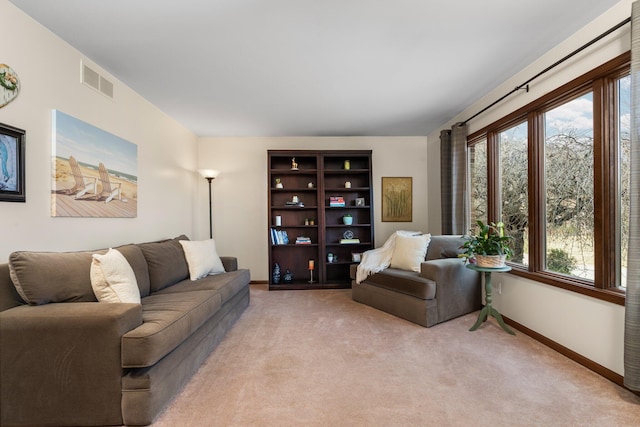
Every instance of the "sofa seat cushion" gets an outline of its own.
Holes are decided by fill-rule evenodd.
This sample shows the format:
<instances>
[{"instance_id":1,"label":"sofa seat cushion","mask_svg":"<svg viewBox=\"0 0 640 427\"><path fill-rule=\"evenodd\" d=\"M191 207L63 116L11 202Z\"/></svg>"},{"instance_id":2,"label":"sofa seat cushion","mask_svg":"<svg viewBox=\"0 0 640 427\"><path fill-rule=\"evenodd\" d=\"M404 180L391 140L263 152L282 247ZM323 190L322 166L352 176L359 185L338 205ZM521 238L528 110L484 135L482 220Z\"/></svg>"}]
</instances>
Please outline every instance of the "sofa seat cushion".
<instances>
[{"instance_id":1,"label":"sofa seat cushion","mask_svg":"<svg viewBox=\"0 0 640 427\"><path fill-rule=\"evenodd\" d=\"M160 291L156 294L168 294L207 290L214 290L220 292L223 305L235 295L247 286L250 280L250 272L246 269L241 269L217 275L207 276L196 281L192 281L187 279L174 285Z\"/></svg>"},{"instance_id":2,"label":"sofa seat cushion","mask_svg":"<svg viewBox=\"0 0 640 427\"><path fill-rule=\"evenodd\" d=\"M364 281L368 284L373 285L398 292L424 300L434 299L436 295L436 283L432 280L427 279L422 277L417 273L409 271L392 268L388 268L380 272L370 276Z\"/></svg>"},{"instance_id":3,"label":"sofa seat cushion","mask_svg":"<svg viewBox=\"0 0 640 427\"><path fill-rule=\"evenodd\" d=\"M210 290L203 290L190 292L159 294L154 294L142 299L143 324L127 333L122 338L122 367L127 368L151 366L178 346L218 311L221 306L221 296L219 292Z\"/></svg>"}]
</instances>

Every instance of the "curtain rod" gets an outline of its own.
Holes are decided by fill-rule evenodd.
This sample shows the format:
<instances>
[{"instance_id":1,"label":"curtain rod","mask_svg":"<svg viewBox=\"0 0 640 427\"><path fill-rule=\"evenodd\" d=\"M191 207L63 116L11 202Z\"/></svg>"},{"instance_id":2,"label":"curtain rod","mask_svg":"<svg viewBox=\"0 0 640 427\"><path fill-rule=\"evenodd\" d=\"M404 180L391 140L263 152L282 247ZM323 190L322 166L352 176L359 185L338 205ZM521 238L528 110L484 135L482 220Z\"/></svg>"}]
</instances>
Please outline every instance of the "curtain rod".
<instances>
[{"instance_id":1,"label":"curtain rod","mask_svg":"<svg viewBox=\"0 0 640 427\"><path fill-rule=\"evenodd\" d=\"M523 83L517 86L512 90L464 121L459 123L460 126L464 125L470 121L494 106L512 94L520 90L524 90L529 91L529 83L551 70L590 46L594 44L631 21L631 16L590 41L554 63L540 72Z\"/></svg>"}]
</instances>

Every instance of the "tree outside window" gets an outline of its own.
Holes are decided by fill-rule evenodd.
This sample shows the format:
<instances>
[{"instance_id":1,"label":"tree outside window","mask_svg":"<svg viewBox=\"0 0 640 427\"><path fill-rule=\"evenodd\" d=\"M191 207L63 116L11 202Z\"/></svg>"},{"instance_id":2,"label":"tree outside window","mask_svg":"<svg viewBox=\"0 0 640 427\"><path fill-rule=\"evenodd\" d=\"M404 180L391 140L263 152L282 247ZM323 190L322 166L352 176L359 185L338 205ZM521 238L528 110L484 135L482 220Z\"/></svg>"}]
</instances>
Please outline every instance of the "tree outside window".
<instances>
[{"instance_id":1,"label":"tree outside window","mask_svg":"<svg viewBox=\"0 0 640 427\"><path fill-rule=\"evenodd\" d=\"M471 182L471 224L476 224L479 219L484 223L488 223L487 210L488 203L487 186L487 141L485 139L473 145L469 149L470 180Z\"/></svg>"},{"instance_id":2,"label":"tree outside window","mask_svg":"<svg viewBox=\"0 0 640 427\"><path fill-rule=\"evenodd\" d=\"M594 155L593 120L593 94L589 93L570 101L545 113L545 142L544 146L546 210L546 269L556 272L593 280L595 275L594 250Z\"/></svg>"},{"instance_id":3,"label":"tree outside window","mask_svg":"<svg viewBox=\"0 0 640 427\"><path fill-rule=\"evenodd\" d=\"M518 264L528 265L528 226L529 222L528 201L528 182L527 123L525 122L499 133L498 137L499 145L499 155L501 194L501 215L502 221L505 225L505 232L513 238L511 245L513 253L511 261Z\"/></svg>"}]
</instances>

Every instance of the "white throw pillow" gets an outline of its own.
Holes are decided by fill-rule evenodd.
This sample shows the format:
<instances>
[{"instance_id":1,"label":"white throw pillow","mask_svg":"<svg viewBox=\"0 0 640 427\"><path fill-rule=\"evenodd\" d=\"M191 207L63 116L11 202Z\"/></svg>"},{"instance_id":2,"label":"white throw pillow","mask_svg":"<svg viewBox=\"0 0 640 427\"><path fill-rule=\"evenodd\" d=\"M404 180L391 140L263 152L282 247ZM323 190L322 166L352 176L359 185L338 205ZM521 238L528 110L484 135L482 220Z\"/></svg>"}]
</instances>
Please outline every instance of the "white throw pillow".
<instances>
[{"instance_id":1,"label":"white throw pillow","mask_svg":"<svg viewBox=\"0 0 640 427\"><path fill-rule=\"evenodd\" d=\"M401 234L397 234L396 239L395 246L390 264L390 267L409 271L420 272L420 267L425 258L431 235L427 234L416 236L410 236Z\"/></svg>"},{"instance_id":2,"label":"white throw pillow","mask_svg":"<svg viewBox=\"0 0 640 427\"><path fill-rule=\"evenodd\" d=\"M94 292L99 302L118 303L140 303L140 293L134 272L130 265L122 253L115 249L110 248L106 254L93 254L90 272L91 284Z\"/></svg>"},{"instance_id":3,"label":"white throw pillow","mask_svg":"<svg viewBox=\"0 0 640 427\"><path fill-rule=\"evenodd\" d=\"M179 241L183 248L188 266L191 280L194 281L208 275L219 274L225 272L222 262L216 251L215 241L211 238L210 240L196 241L181 240Z\"/></svg>"}]
</instances>

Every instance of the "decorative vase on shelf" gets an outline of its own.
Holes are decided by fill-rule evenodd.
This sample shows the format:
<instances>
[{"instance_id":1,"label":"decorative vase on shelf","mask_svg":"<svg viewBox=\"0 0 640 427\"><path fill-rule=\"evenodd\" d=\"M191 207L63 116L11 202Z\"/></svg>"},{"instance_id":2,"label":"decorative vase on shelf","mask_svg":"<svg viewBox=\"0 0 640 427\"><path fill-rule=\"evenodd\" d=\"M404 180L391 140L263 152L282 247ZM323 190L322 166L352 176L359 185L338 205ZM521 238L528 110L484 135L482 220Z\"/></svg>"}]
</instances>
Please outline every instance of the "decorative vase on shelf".
<instances>
[{"instance_id":1,"label":"decorative vase on shelf","mask_svg":"<svg viewBox=\"0 0 640 427\"><path fill-rule=\"evenodd\" d=\"M275 263L275 265L272 274L272 281L274 284L278 284L280 282L281 276L281 271L280 267L278 263Z\"/></svg>"},{"instance_id":2,"label":"decorative vase on shelf","mask_svg":"<svg viewBox=\"0 0 640 427\"><path fill-rule=\"evenodd\" d=\"M351 215L347 215L343 216L343 223L346 225L352 225L353 221L353 219Z\"/></svg>"},{"instance_id":3,"label":"decorative vase on shelf","mask_svg":"<svg viewBox=\"0 0 640 427\"><path fill-rule=\"evenodd\" d=\"M293 281L293 274L287 269L283 277L283 281L286 283L292 283Z\"/></svg>"}]
</instances>

